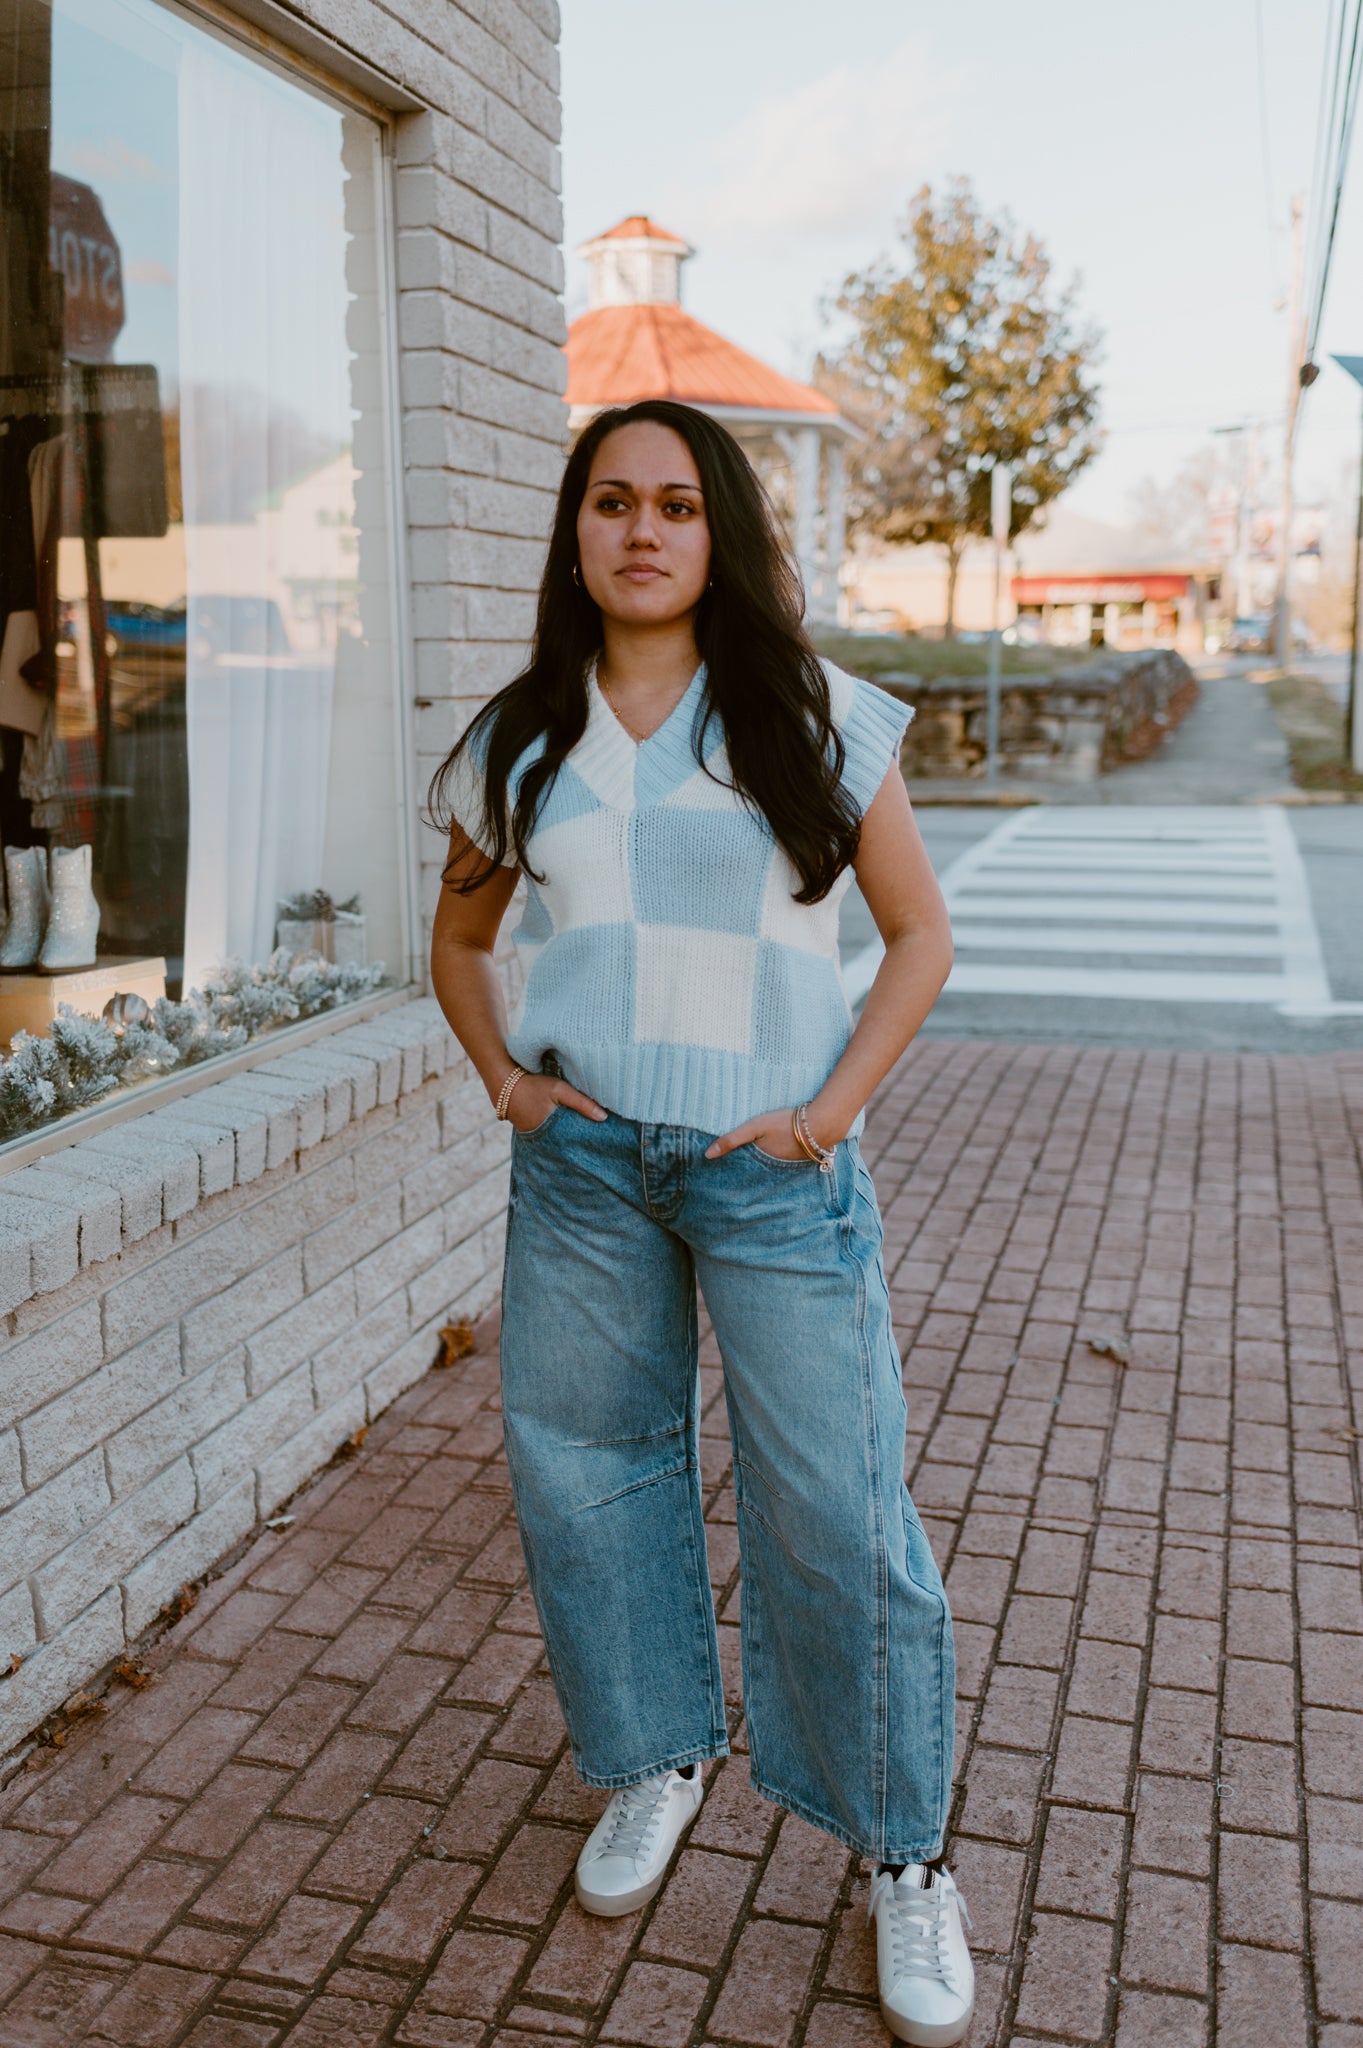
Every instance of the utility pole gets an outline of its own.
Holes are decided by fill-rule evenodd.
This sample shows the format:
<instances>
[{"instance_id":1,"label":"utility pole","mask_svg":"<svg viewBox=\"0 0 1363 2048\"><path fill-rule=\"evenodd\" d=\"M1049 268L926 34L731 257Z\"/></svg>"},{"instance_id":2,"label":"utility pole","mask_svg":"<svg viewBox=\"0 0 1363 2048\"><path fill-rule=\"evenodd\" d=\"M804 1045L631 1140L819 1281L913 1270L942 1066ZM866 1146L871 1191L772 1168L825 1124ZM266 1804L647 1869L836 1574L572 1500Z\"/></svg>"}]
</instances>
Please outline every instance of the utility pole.
<instances>
[{"instance_id":1,"label":"utility pole","mask_svg":"<svg viewBox=\"0 0 1363 2048\"><path fill-rule=\"evenodd\" d=\"M1359 688L1359 574L1363 568L1363 460L1359 465L1359 520L1353 536L1353 628L1349 637L1349 695L1345 700L1345 759L1356 774L1363 774L1363 693Z\"/></svg>"},{"instance_id":2,"label":"utility pole","mask_svg":"<svg viewBox=\"0 0 1363 2048\"><path fill-rule=\"evenodd\" d=\"M991 474L991 524L994 549L993 605L989 655L987 710L986 778L989 789L997 789L999 776L1001 676L1001 591L1003 558L1010 539L1012 496L1012 473L1008 465L996 461Z\"/></svg>"},{"instance_id":3,"label":"utility pole","mask_svg":"<svg viewBox=\"0 0 1363 2048\"><path fill-rule=\"evenodd\" d=\"M1363 690L1360 686L1360 608L1363 601L1363 453L1361 453L1358 509L1354 555L1352 622L1349 673L1343 739L1344 757L1356 773L1363 773ZM1363 388L1363 356L1335 355L1334 360L1359 386Z\"/></svg>"},{"instance_id":4,"label":"utility pole","mask_svg":"<svg viewBox=\"0 0 1363 2048\"><path fill-rule=\"evenodd\" d=\"M1236 436L1242 440L1236 466L1236 518L1234 551L1231 566L1233 585L1233 616L1237 618L1250 614L1255 610L1251 558L1252 535L1260 472L1259 420L1251 419L1230 425L1214 427L1212 433L1218 436Z\"/></svg>"},{"instance_id":5,"label":"utility pole","mask_svg":"<svg viewBox=\"0 0 1363 2048\"><path fill-rule=\"evenodd\" d=\"M1254 419L1248 422L1246 433L1245 466L1242 502L1243 508L1243 538L1240 557L1237 565L1238 581L1237 607L1242 614L1252 614L1255 609L1253 587L1252 563L1253 527L1257 509L1261 468L1260 445L1260 421Z\"/></svg>"},{"instance_id":6,"label":"utility pole","mask_svg":"<svg viewBox=\"0 0 1363 2048\"><path fill-rule=\"evenodd\" d=\"M1288 668L1291 658L1290 577L1292 560L1293 472L1295 436L1302 388L1301 375L1305 352L1305 336L1301 302L1302 285L1303 202L1300 194L1291 199L1291 254L1289 308L1289 379L1284 429L1282 485L1277 554L1276 627L1276 650L1279 667Z\"/></svg>"}]
</instances>

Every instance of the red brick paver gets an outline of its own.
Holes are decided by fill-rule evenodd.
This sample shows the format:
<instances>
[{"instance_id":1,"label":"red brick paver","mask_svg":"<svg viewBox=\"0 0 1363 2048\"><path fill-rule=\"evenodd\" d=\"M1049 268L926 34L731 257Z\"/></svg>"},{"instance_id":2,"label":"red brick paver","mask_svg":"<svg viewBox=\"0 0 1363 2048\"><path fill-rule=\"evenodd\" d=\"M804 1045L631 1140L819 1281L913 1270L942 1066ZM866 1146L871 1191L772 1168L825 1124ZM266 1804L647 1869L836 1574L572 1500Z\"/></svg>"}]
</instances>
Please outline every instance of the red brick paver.
<instances>
[{"instance_id":1,"label":"red brick paver","mask_svg":"<svg viewBox=\"0 0 1363 2048\"><path fill-rule=\"evenodd\" d=\"M910 1483L952 1589L961 1669L954 1863L973 1912L981 1994L974 2048L1046 2041L1138 2048L1343 2048L1363 2040L1363 1617L1353 1396L1363 1380L1363 1058L1275 1059L933 1043L916 1046L876 1102L867 1143L885 1211L889 1282L907 1362ZM719 1769L669 1885L648 1912L622 1922L589 1921L571 1901L571 1863L602 1799L576 1783L541 1658L500 1454L495 1369L488 1345L456 1370L430 1375L383 1416L356 1462L329 1470L153 1651L154 1684L110 1690L107 1713L32 1760L0 1794L0 2048L378 2048L568 2048L871 2048L887 2040L876 2013L864 1866L748 1789L737 1693L736 1545L719 1369L705 1352L704 1472L737 1754ZM1126 1339L1129 1363L1091 1348L1092 1337Z\"/></svg>"}]
</instances>

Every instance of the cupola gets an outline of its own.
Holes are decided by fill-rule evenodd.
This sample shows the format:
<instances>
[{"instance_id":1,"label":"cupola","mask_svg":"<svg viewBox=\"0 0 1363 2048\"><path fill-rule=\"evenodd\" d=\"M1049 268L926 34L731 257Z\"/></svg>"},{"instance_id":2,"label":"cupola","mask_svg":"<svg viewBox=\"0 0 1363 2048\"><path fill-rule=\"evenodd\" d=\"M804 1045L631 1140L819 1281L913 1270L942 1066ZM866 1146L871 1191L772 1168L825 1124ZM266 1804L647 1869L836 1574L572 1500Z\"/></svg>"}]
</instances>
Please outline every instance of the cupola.
<instances>
[{"instance_id":1,"label":"cupola","mask_svg":"<svg viewBox=\"0 0 1363 2048\"><path fill-rule=\"evenodd\" d=\"M643 214L638 214L626 218L599 236L580 245L579 253L586 257L589 273L589 309L594 310L609 306L655 304L680 305L680 271L682 262L694 253L690 245Z\"/></svg>"}]
</instances>

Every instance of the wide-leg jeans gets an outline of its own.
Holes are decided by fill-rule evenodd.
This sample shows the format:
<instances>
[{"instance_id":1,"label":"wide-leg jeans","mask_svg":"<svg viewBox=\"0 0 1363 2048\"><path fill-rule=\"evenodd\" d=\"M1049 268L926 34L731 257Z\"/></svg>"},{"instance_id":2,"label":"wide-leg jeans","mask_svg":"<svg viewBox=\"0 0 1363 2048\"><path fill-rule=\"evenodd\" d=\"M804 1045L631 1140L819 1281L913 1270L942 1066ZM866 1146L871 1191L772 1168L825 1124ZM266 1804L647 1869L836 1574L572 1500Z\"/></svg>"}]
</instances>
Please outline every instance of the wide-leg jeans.
<instances>
[{"instance_id":1,"label":"wide-leg jeans","mask_svg":"<svg viewBox=\"0 0 1363 2048\"><path fill-rule=\"evenodd\" d=\"M515 1141L501 1343L506 1450L530 1579L577 1770L585 1781L608 1788L728 1751L723 1691L706 1558L699 1465L696 1279L723 1356L741 1555L744 1706L754 1788L865 1854L894 1863L933 1856L941 1845L952 1777L954 1665L950 1616L939 1574L903 1480L906 1413L882 1260L881 1225L873 1187L854 1138L838 1146L832 1173L746 1147L709 1162L704 1132L610 1117L600 1125L563 1106Z\"/></svg>"}]
</instances>

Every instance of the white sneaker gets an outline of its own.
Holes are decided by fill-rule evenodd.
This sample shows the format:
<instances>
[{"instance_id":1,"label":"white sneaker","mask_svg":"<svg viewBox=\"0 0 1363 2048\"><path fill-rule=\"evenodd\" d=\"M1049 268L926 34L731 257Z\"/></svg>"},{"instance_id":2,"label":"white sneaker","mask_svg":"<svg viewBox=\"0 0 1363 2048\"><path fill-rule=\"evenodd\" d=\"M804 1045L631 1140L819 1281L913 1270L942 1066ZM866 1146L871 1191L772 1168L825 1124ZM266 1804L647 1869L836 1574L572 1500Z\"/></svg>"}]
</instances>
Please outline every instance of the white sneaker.
<instances>
[{"instance_id":1,"label":"white sneaker","mask_svg":"<svg viewBox=\"0 0 1363 2048\"><path fill-rule=\"evenodd\" d=\"M964 1903L950 1874L943 1869L930 1884L924 1884L924 1866L910 1863L896 1880L886 1868L878 1867L872 1883L868 1918L874 1918L877 1934L879 1998L884 2021L895 2038L926 2048L946 2048L962 2040L969 2026L974 2006L974 1971L961 1923L968 1922Z\"/></svg>"},{"instance_id":2,"label":"white sneaker","mask_svg":"<svg viewBox=\"0 0 1363 2048\"><path fill-rule=\"evenodd\" d=\"M618 1917L642 1907L659 1891L680 1836L702 1802L703 1786L699 1764L688 1778L671 1769L613 1793L601 1818L584 1845L576 1865L575 1888L578 1901L585 1910L601 1916Z\"/></svg>"}]
</instances>

